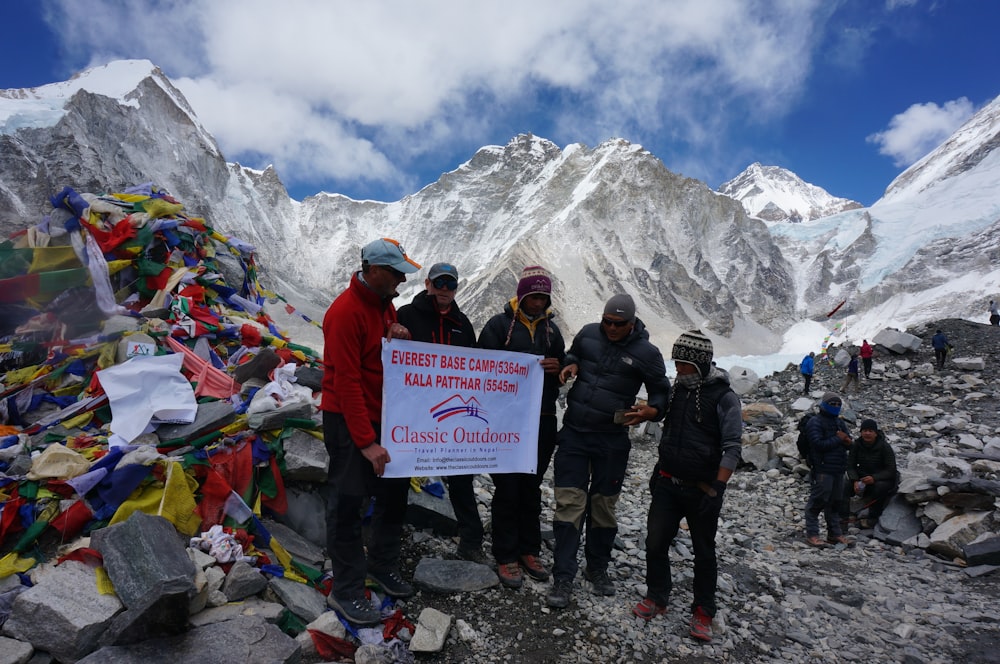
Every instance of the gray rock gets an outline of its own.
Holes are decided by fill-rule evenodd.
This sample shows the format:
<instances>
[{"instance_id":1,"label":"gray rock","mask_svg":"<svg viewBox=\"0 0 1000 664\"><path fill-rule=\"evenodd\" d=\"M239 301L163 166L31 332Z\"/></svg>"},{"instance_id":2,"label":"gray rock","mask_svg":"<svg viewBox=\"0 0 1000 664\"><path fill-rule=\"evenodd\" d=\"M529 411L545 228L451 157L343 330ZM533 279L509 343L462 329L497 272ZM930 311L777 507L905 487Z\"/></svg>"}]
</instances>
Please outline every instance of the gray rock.
<instances>
[{"instance_id":1,"label":"gray rock","mask_svg":"<svg viewBox=\"0 0 1000 664\"><path fill-rule=\"evenodd\" d=\"M903 354L909 351L915 351L920 348L921 341L920 337L904 332L887 328L876 334L872 341L873 344L882 346L894 353L899 354Z\"/></svg>"},{"instance_id":2,"label":"gray rock","mask_svg":"<svg viewBox=\"0 0 1000 664\"><path fill-rule=\"evenodd\" d=\"M156 433L161 442L176 441L189 442L221 428L234 421L236 416L231 404L225 401L211 401L198 404L195 420L187 424L163 424L156 428Z\"/></svg>"},{"instance_id":3,"label":"gray rock","mask_svg":"<svg viewBox=\"0 0 1000 664\"><path fill-rule=\"evenodd\" d=\"M758 374L751 369L734 365L729 370L730 379L732 388L736 393L741 395L746 393L755 388L760 382L760 378Z\"/></svg>"},{"instance_id":4,"label":"gray rock","mask_svg":"<svg viewBox=\"0 0 1000 664\"><path fill-rule=\"evenodd\" d=\"M875 537L890 543L898 545L923 531L920 522L915 515L914 508L905 501L898 493L890 500L875 529Z\"/></svg>"},{"instance_id":5,"label":"gray rock","mask_svg":"<svg viewBox=\"0 0 1000 664\"><path fill-rule=\"evenodd\" d=\"M453 619L451 615L445 614L429 606L421 611L415 633L410 644L410 651L415 652L437 652L442 649L451 627Z\"/></svg>"},{"instance_id":6,"label":"gray rock","mask_svg":"<svg viewBox=\"0 0 1000 664\"><path fill-rule=\"evenodd\" d=\"M939 525L930 535L930 544L928 549L953 558L963 556L963 547L969 544L980 535L990 531L995 523L993 511L973 511L956 516Z\"/></svg>"},{"instance_id":7,"label":"gray rock","mask_svg":"<svg viewBox=\"0 0 1000 664\"><path fill-rule=\"evenodd\" d=\"M308 585L280 577L274 577L268 582L268 587L286 608L305 622L308 623L318 618L327 608L326 599L321 593Z\"/></svg>"},{"instance_id":8,"label":"gray rock","mask_svg":"<svg viewBox=\"0 0 1000 664\"><path fill-rule=\"evenodd\" d=\"M187 579L173 579L163 583L113 618L99 641L100 645L123 645L135 643L152 638L180 634L187 629L188 623L191 585Z\"/></svg>"},{"instance_id":9,"label":"gray rock","mask_svg":"<svg viewBox=\"0 0 1000 664\"><path fill-rule=\"evenodd\" d=\"M327 544L326 537L326 503L323 497L324 488L311 485L298 486L289 484L286 488L286 496L288 507L286 513L275 518L318 547L325 549Z\"/></svg>"},{"instance_id":10,"label":"gray rock","mask_svg":"<svg viewBox=\"0 0 1000 664\"><path fill-rule=\"evenodd\" d=\"M232 620L240 616L258 617L266 622L277 624L286 610L284 606L279 603L266 601L257 597L249 597L243 601L230 603L221 606L209 608L191 616L190 621L191 626L197 627L220 622Z\"/></svg>"},{"instance_id":11,"label":"gray rock","mask_svg":"<svg viewBox=\"0 0 1000 664\"><path fill-rule=\"evenodd\" d=\"M24 664L29 661L34 653L34 649L30 643L5 637L0 637L0 664Z\"/></svg>"},{"instance_id":12,"label":"gray rock","mask_svg":"<svg viewBox=\"0 0 1000 664\"><path fill-rule=\"evenodd\" d=\"M182 636L154 639L129 646L107 646L80 660L77 664L133 664L138 661L147 664L176 664L180 662L197 662L201 664L297 664L300 660L300 648L294 639L283 633L275 626L255 617L240 616L232 620L199 627Z\"/></svg>"},{"instance_id":13,"label":"gray rock","mask_svg":"<svg viewBox=\"0 0 1000 664\"><path fill-rule=\"evenodd\" d=\"M985 363L983 357L957 357L951 360L953 364L957 369L973 371L982 371L985 367Z\"/></svg>"},{"instance_id":14,"label":"gray rock","mask_svg":"<svg viewBox=\"0 0 1000 664\"><path fill-rule=\"evenodd\" d=\"M102 554L105 568L115 587L116 592L126 607L145 606L147 594L160 593L166 597L183 591L193 596L195 567L187 553L185 545L171 523L164 518L136 511L124 522L95 531L91 537L91 545Z\"/></svg>"},{"instance_id":15,"label":"gray rock","mask_svg":"<svg viewBox=\"0 0 1000 664\"><path fill-rule=\"evenodd\" d=\"M267 580L259 570L242 561L237 561L231 568L225 579L221 590L229 601L239 601L262 592L268 585Z\"/></svg>"},{"instance_id":16,"label":"gray rock","mask_svg":"<svg viewBox=\"0 0 1000 664\"><path fill-rule=\"evenodd\" d=\"M317 438L305 431L296 428L289 436L285 437L282 441L286 471L284 476L287 480L309 482L326 482L330 458L323 440Z\"/></svg>"},{"instance_id":17,"label":"gray rock","mask_svg":"<svg viewBox=\"0 0 1000 664\"><path fill-rule=\"evenodd\" d=\"M970 543L963 547L963 554L969 566L987 565L994 566L1000 565L1000 537L993 536L986 539Z\"/></svg>"},{"instance_id":18,"label":"gray rock","mask_svg":"<svg viewBox=\"0 0 1000 664\"><path fill-rule=\"evenodd\" d=\"M263 523L265 527L289 553L293 557L301 562L321 570L326 559L325 552L321 547L300 535L296 531L281 523L268 519L264 519Z\"/></svg>"},{"instance_id":19,"label":"gray rock","mask_svg":"<svg viewBox=\"0 0 1000 664\"><path fill-rule=\"evenodd\" d=\"M415 584L435 592L443 593L472 592L494 587L499 584L499 580L495 572L487 566L463 560L445 560L433 558L422 558L415 569L413 579Z\"/></svg>"},{"instance_id":20,"label":"gray rock","mask_svg":"<svg viewBox=\"0 0 1000 664\"><path fill-rule=\"evenodd\" d=\"M95 572L84 564L68 560L60 565L38 569L33 575L36 585L23 592L15 599L10 616L3 627L3 634L29 643L36 648L51 653L59 660L74 661L83 657L97 647L99 638L105 631L108 621L122 609L122 603L116 595L103 595L98 592Z\"/></svg>"},{"instance_id":21,"label":"gray rock","mask_svg":"<svg viewBox=\"0 0 1000 664\"><path fill-rule=\"evenodd\" d=\"M275 410L259 412L249 415L247 421L249 428L260 431L266 431L284 428L287 419L310 419L315 408L309 403L299 403L281 407Z\"/></svg>"},{"instance_id":22,"label":"gray rock","mask_svg":"<svg viewBox=\"0 0 1000 664\"><path fill-rule=\"evenodd\" d=\"M457 534L457 523L451 503L447 496L447 491L441 499L425 491L418 492L411 490L408 495L407 522L419 529L432 529L438 536L453 536Z\"/></svg>"}]
</instances>

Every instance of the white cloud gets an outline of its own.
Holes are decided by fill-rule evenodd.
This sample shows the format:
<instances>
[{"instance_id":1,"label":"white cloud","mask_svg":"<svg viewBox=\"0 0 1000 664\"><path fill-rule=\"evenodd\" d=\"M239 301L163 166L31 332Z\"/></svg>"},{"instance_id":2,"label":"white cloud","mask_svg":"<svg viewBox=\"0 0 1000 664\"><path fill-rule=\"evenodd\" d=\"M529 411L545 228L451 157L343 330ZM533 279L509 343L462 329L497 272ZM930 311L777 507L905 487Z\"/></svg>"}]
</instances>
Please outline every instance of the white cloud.
<instances>
[{"instance_id":1,"label":"white cloud","mask_svg":"<svg viewBox=\"0 0 1000 664\"><path fill-rule=\"evenodd\" d=\"M50 0L56 8L67 52L87 54L93 64L119 58L149 58L176 81L230 160L253 154L275 164L285 179L403 182L402 172L420 151L441 149L435 142L476 135L528 115L525 106L545 99L545 126L572 132L568 140L594 144L612 136L639 137L666 133L711 154L734 119L764 122L784 114L793 105L810 73L813 51L831 9L825 0L528 0L506 0L502 3L392 0L371 1L271 0ZM534 125L515 130L538 131Z\"/></svg>"},{"instance_id":2,"label":"white cloud","mask_svg":"<svg viewBox=\"0 0 1000 664\"><path fill-rule=\"evenodd\" d=\"M891 157L895 165L902 168L908 167L938 146L975 113L975 106L968 98L962 97L939 106L933 102L912 105L908 109L892 118L887 129L868 136L866 140L879 146L879 153Z\"/></svg>"}]
</instances>

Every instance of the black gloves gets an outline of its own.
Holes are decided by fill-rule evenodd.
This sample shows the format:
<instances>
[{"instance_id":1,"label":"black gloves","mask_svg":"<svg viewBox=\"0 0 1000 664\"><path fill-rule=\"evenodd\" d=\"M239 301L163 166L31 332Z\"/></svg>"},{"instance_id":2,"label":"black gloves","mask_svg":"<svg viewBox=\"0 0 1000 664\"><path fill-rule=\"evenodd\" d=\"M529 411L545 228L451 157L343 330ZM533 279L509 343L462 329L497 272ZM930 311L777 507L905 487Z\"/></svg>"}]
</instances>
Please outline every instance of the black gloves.
<instances>
[{"instance_id":1,"label":"black gloves","mask_svg":"<svg viewBox=\"0 0 1000 664\"><path fill-rule=\"evenodd\" d=\"M726 489L726 483L719 480L715 480L711 483L711 487L714 491L716 496L711 496L707 491L700 501L699 508L699 515L703 518L718 518L723 504L723 496Z\"/></svg>"}]
</instances>

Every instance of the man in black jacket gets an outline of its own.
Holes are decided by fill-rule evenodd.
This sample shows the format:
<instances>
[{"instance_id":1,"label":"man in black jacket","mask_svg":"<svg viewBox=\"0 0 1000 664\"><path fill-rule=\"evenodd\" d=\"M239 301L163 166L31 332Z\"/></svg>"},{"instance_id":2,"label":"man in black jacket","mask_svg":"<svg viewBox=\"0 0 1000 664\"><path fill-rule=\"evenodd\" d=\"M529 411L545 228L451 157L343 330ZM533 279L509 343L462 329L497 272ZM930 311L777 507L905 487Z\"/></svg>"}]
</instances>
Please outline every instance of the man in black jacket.
<instances>
[{"instance_id":1,"label":"man in black jacket","mask_svg":"<svg viewBox=\"0 0 1000 664\"><path fill-rule=\"evenodd\" d=\"M689 625L691 637L708 642L712 637L712 622L716 612L715 596L718 572L715 538L727 483L741 459L742 418L740 400L730 386L728 374L713 365L713 342L697 329L680 334L671 351L677 373L667 406L664 429L658 449L658 460L650 479L651 502L647 520L646 556L647 595L633 609L634 615L647 620L666 612L672 584L669 551L682 519L687 520L694 556L693 595Z\"/></svg>"},{"instance_id":2,"label":"man in black jacket","mask_svg":"<svg viewBox=\"0 0 1000 664\"><path fill-rule=\"evenodd\" d=\"M805 512L806 541L810 546L823 547L827 542L847 544L848 540L843 534L839 515L849 448L853 441L843 420L839 417L842 406L841 396L831 391L822 396L818 414L810 419L806 425L806 433L809 440L811 467L810 493ZM825 516L828 535L826 542L819 537L819 513Z\"/></svg>"},{"instance_id":3,"label":"man in black jacket","mask_svg":"<svg viewBox=\"0 0 1000 664\"><path fill-rule=\"evenodd\" d=\"M841 503L841 516L842 524L850 516L850 498L856 494L863 499L868 510L866 517L858 524L863 528L872 527L876 524L889 500L898 488L898 477L895 453L874 419L865 419L860 424L860 436L850 448L847 463L847 475L849 482L845 483L843 499Z\"/></svg>"},{"instance_id":4,"label":"man in black jacket","mask_svg":"<svg viewBox=\"0 0 1000 664\"><path fill-rule=\"evenodd\" d=\"M455 299L459 281L457 268L447 263L437 263L432 265L425 280L425 290L417 294L410 303L401 307L397 313L398 321L409 330L412 340L466 347L476 347L476 335L473 325L460 309ZM488 559L482 549L484 530L478 509L473 486L473 474L446 477L450 500L455 513L459 534L458 557L482 564L489 564Z\"/></svg>"},{"instance_id":5,"label":"man in black jacket","mask_svg":"<svg viewBox=\"0 0 1000 664\"><path fill-rule=\"evenodd\" d=\"M577 571L577 556L582 530L586 528L585 577L591 582L595 593L610 596L616 591L607 571L617 530L615 510L625 476L631 445L627 428L645 421L663 419L670 388L661 351L651 343L644 325L635 315L635 304L630 296L623 294L612 297L605 307L601 322L586 324L576 336L566 357L566 365L559 374L561 382L577 377L567 396L567 406L554 463L554 475L556 506L553 521L555 540L554 584L547 598L547 605L557 608L568 607L574 577ZM643 383L649 396L645 404L636 403L636 396Z\"/></svg>"},{"instance_id":6,"label":"man in black jacket","mask_svg":"<svg viewBox=\"0 0 1000 664\"><path fill-rule=\"evenodd\" d=\"M497 564L498 578L506 588L520 588L523 583L522 573L542 582L550 577L538 558L541 547L541 483L556 445L556 403L559 391L559 373L565 353L565 343L551 311L552 280L549 274L542 266L527 266L522 272L516 288L516 295L505 304L502 312L493 316L482 329L478 342L480 348L536 354L545 374L540 409L536 473L496 473L491 475L494 483L494 494L491 507L492 531L492 552Z\"/></svg>"}]
</instances>

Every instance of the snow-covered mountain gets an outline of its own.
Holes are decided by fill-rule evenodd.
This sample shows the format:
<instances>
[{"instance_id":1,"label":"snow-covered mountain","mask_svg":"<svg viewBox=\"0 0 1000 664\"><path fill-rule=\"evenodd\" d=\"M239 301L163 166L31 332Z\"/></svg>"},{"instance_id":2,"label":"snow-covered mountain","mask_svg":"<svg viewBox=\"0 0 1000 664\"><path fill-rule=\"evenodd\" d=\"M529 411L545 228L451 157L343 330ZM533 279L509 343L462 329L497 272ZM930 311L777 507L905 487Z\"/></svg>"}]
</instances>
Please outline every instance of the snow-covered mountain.
<instances>
[{"instance_id":1,"label":"snow-covered mountain","mask_svg":"<svg viewBox=\"0 0 1000 664\"><path fill-rule=\"evenodd\" d=\"M863 207L859 202L832 196L822 188L804 181L791 171L777 166L764 166L756 161L735 178L721 185L718 191L742 203L748 215L772 222L786 221L794 223L813 220L845 211Z\"/></svg>"},{"instance_id":2,"label":"snow-covered mountain","mask_svg":"<svg viewBox=\"0 0 1000 664\"><path fill-rule=\"evenodd\" d=\"M461 303L478 327L512 295L522 266L541 263L553 272L556 308L567 336L599 316L604 301L615 292L631 292L657 344L667 350L679 331L699 326L714 338L719 354L773 353L801 326L828 324L825 314L846 299L838 318L848 329L871 336L884 325L902 327L940 316L979 318L986 301L1000 291L997 256L1000 166L990 149L1000 125L995 102L959 131L961 159L947 149L932 162L953 164L935 178L924 159L920 177L903 173L889 196L869 209L856 209L780 169L753 165L720 195L701 182L675 175L643 147L615 139L592 148L577 144L562 147L526 133L504 145L482 147L468 161L425 188L397 202L358 201L327 192L293 202L274 169L258 171L227 162L180 93L151 62L130 60L87 71L69 82L27 90L0 90L0 232L7 234L38 222L46 212L48 197L68 184L80 191L103 192L150 180L167 189L215 228L258 246L263 280L316 319L356 268L361 245L380 235L398 238L418 262L452 261L462 273ZM766 222L747 214L746 203L756 216L769 204L803 215L802 223ZM421 286L423 274L408 284L401 300L408 300ZM845 212L810 220L829 206Z\"/></svg>"}]
</instances>

